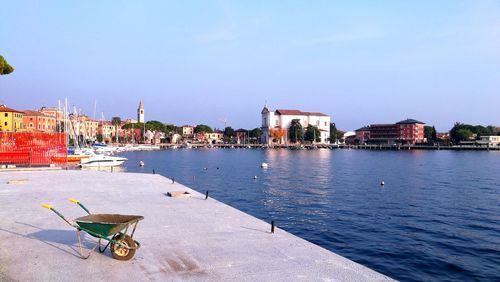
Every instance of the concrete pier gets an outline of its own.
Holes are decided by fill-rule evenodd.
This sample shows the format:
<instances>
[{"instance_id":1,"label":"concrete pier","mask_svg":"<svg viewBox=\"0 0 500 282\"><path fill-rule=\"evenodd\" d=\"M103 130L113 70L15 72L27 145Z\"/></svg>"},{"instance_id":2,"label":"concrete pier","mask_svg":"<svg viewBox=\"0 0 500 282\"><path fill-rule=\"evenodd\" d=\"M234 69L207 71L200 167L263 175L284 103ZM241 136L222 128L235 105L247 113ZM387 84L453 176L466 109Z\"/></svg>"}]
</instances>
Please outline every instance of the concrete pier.
<instances>
[{"instance_id":1,"label":"concrete pier","mask_svg":"<svg viewBox=\"0 0 500 282\"><path fill-rule=\"evenodd\" d=\"M192 190L157 174L116 173L93 171L62 171L0 172L0 280L39 281L170 281L175 280L218 281L384 281L392 279L277 228L274 234L270 233L271 225L211 198L205 199L205 195ZM67 201L68 197L76 198L86 205L94 213L113 213L143 215L145 220L140 221L133 238L141 243L141 247L131 261L119 261L112 258L109 250L101 255L97 250L86 260L79 258L75 230L49 210L40 207L40 203L50 203L70 220L86 214L78 206ZM194 196L188 198L174 198L166 196L167 192L188 191ZM87 234L84 239L87 249L94 245L95 239Z\"/></svg>"}]
</instances>

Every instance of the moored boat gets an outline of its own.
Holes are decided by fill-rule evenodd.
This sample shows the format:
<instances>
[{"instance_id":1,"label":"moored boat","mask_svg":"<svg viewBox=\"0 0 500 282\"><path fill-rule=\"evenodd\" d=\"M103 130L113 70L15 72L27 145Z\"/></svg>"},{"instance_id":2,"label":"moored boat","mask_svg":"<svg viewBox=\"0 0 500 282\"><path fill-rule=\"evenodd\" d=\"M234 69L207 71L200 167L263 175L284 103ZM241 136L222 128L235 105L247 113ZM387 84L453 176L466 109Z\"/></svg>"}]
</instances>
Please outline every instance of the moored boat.
<instances>
[{"instance_id":1,"label":"moored boat","mask_svg":"<svg viewBox=\"0 0 500 282\"><path fill-rule=\"evenodd\" d=\"M90 158L80 160L79 166L82 167L111 167L118 166L124 163L124 162L129 159L123 157L119 157L103 155L96 155L89 157Z\"/></svg>"}]
</instances>

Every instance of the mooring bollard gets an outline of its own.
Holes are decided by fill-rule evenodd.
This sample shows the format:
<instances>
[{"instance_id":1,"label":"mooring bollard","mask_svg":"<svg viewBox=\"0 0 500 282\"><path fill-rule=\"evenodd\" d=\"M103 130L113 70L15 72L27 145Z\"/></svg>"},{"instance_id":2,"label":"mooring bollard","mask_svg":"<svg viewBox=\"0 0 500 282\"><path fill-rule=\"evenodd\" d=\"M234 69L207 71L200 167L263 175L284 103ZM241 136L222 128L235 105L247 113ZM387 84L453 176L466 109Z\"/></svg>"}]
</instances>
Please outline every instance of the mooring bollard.
<instances>
[{"instance_id":1,"label":"mooring bollard","mask_svg":"<svg viewBox=\"0 0 500 282\"><path fill-rule=\"evenodd\" d=\"M275 222L273 219L271 222L271 233L275 234L274 233L275 227Z\"/></svg>"},{"instance_id":2,"label":"mooring bollard","mask_svg":"<svg viewBox=\"0 0 500 282\"><path fill-rule=\"evenodd\" d=\"M173 176L172 178L172 184L176 183L175 182L175 178Z\"/></svg>"},{"instance_id":3,"label":"mooring bollard","mask_svg":"<svg viewBox=\"0 0 500 282\"><path fill-rule=\"evenodd\" d=\"M155 169L154 170L153 168L152 173L155 174Z\"/></svg>"},{"instance_id":4,"label":"mooring bollard","mask_svg":"<svg viewBox=\"0 0 500 282\"><path fill-rule=\"evenodd\" d=\"M209 199L208 198L209 192L207 189L205 196L205 200Z\"/></svg>"}]
</instances>

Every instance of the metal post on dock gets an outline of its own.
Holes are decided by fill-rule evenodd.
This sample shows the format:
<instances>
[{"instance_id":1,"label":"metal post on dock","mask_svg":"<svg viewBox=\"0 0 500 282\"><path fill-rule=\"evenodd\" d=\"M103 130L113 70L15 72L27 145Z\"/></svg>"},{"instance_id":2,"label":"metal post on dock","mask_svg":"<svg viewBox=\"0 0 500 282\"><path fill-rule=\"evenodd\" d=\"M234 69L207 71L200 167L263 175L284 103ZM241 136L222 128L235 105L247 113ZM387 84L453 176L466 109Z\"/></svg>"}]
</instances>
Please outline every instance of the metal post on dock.
<instances>
[{"instance_id":1,"label":"metal post on dock","mask_svg":"<svg viewBox=\"0 0 500 282\"><path fill-rule=\"evenodd\" d=\"M274 233L275 229L275 222L273 219L271 222L271 233L275 234Z\"/></svg>"},{"instance_id":2,"label":"metal post on dock","mask_svg":"<svg viewBox=\"0 0 500 282\"><path fill-rule=\"evenodd\" d=\"M207 189L205 196L205 200L209 199L208 198L209 192Z\"/></svg>"}]
</instances>

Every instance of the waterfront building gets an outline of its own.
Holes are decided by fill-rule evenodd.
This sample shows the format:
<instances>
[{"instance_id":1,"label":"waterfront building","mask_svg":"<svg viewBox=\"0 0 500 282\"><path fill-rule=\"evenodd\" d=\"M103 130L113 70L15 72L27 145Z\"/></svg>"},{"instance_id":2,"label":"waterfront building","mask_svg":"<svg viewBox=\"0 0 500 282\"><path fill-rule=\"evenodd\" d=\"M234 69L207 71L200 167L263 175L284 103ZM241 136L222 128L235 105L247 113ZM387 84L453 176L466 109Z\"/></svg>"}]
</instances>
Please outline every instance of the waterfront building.
<instances>
[{"instance_id":1,"label":"waterfront building","mask_svg":"<svg viewBox=\"0 0 500 282\"><path fill-rule=\"evenodd\" d=\"M356 136L354 142L360 144L366 143L385 144L413 144L425 142L424 133L424 123L413 119L406 119L393 124L373 124L356 130Z\"/></svg>"},{"instance_id":2,"label":"waterfront building","mask_svg":"<svg viewBox=\"0 0 500 282\"><path fill-rule=\"evenodd\" d=\"M15 132L24 131L23 124L23 112L10 108L3 104L1 104L0 107L0 132Z\"/></svg>"},{"instance_id":3,"label":"waterfront building","mask_svg":"<svg viewBox=\"0 0 500 282\"><path fill-rule=\"evenodd\" d=\"M237 144L244 144L249 143L249 135L248 130L242 129L237 129L235 132L235 140Z\"/></svg>"},{"instance_id":4,"label":"waterfront building","mask_svg":"<svg viewBox=\"0 0 500 282\"><path fill-rule=\"evenodd\" d=\"M368 140L370 139L370 128L369 126L365 126L356 130L355 131L355 140L357 140L359 144L363 144L364 143Z\"/></svg>"},{"instance_id":5,"label":"waterfront building","mask_svg":"<svg viewBox=\"0 0 500 282\"><path fill-rule=\"evenodd\" d=\"M370 140L369 138L370 143L387 144L395 144L399 138L400 134L399 126L396 124L371 124L370 127Z\"/></svg>"},{"instance_id":6,"label":"waterfront building","mask_svg":"<svg viewBox=\"0 0 500 282\"><path fill-rule=\"evenodd\" d=\"M56 118L53 116L47 115L39 111L25 110L27 111L23 111L23 126L26 131L31 132L56 132L57 130Z\"/></svg>"},{"instance_id":7,"label":"waterfront building","mask_svg":"<svg viewBox=\"0 0 500 282\"><path fill-rule=\"evenodd\" d=\"M214 132L210 133L205 133L205 140L212 144L219 143L223 142L224 133L223 132L219 130L215 130Z\"/></svg>"},{"instance_id":8,"label":"waterfront building","mask_svg":"<svg viewBox=\"0 0 500 282\"><path fill-rule=\"evenodd\" d=\"M399 139L402 143L406 144L410 144L421 143L425 142L424 133L424 123L413 119L408 119L395 123L398 125L400 134Z\"/></svg>"},{"instance_id":9,"label":"waterfront building","mask_svg":"<svg viewBox=\"0 0 500 282\"><path fill-rule=\"evenodd\" d=\"M183 138L193 138L194 134L194 127L189 125L183 125L182 128L182 134Z\"/></svg>"},{"instance_id":10,"label":"waterfront building","mask_svg":"<svg viewBox=\"0 0 500 282\"><path fill-rule=\"evenodd\" d=\"M61 109L53 107L42 107L40 110L41 113L48 116L52 116L56 121L56 127L55 131L58 132L63 132L64 130L64 124L65 120L63 111Z\"/></svg>"},{"instance_id":11,"label":"waterfront building","mask_svg":"<svg viewBox=\"0 0 500 282\"><path fill-rule=\"evenodd\" d=\"M288 130L293 119L298 119L304 130L310 125L315 126L320 130L320 143L327 143L330 136L330 116L317 112L304 112L297 110L278 109L274 111L270 111L266 105L261 112L262 121L261 130L262 128L261 142L265 144L270 144L273 138L270 138L270 133L274 131L284 132L281 142L288 143Z\"/></svg>"},{"instance_id":12,"label":"waterfront building","mask_svg":"<svg viewBox=\"0 0 500 282\"><path fill-rule=\"evenodd\" d=\"M102 137L102 141L107 143L112 142L113 142L113 137L114 139L116 133L115 128L115 126L109 121L104 121L100 123L98 127L98 134Z\"/></svg>"},{"instance_id":13,"label":"waterfront building","mask_svg":"<svg viewBox=\"0 0 500 282\"><path fill-rule=\"evenodd\" d=\"M96 140L98 132L99 122L100 121L94 120L92 119L87 116L83 115L79 115L81 116L78 116L79 124L79 135L83 136L85 140L94 141Z\"/></svg>"},{"instance_id":14,"label":"waterfront building","mask_svg":"<svg viewBox=\"0 0 500 282\"><path fill-rule=\"evenodd\" d=\"M491 147L496 147L500 146L500 136L481 136L480 138L477 142L478 145L485 145Z\"/></svg>"},{"instance_id":15,"label":"waterfront building","mask_svg":"<svg viewBox=\"0 0 500 282\"><path fill-rule=\"evenodd\" d=\"M356 132L354 131L348 131L343 134L343 139L345 144L356 144Z\"/></svg>"},{"instance_id":16,"label":"waterfront building","mask_svg":"<svg viewBox=\"0 0 500 282\"><path fill-rule=\"evenodd\" d=\"M205 142L206 141L205 137L205 133L203 132L199 132L194 134L194 141L195 141L199 143Z\"/></svg>"},{"instance_id":17,"label":"waterfront building","mask_svg":"<svg viewBox=\"0 0 500 282\"><path fill-rule=\"evenodd\" d=\"M137 120L139 123L143 123L145 122L144 115L144 109L142 103L142 101L140 101L139 104L139 106L137 110Z\"/></svg>"},{"instance_id":18,"label":"waterfront building","mask_svg":"<svg viewBox=\"0 0 500 282\"><path fill-rule=\"evenodd\" d=\"M57 108L51 107L42 107L39 111L45 115L46 115L54 117L57 120L61 120L61 122L64 118L64 115L62 110Z\"/></svg>"}]
</instances>

